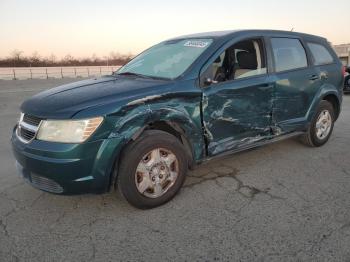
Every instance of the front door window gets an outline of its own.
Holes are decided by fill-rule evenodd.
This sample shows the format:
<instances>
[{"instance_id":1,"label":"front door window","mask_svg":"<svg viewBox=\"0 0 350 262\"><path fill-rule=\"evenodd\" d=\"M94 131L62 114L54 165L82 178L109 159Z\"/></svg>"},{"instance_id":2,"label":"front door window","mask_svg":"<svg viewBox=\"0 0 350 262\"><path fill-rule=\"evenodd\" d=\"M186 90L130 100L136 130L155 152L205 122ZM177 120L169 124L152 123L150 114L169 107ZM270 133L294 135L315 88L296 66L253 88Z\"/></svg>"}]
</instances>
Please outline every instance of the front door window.
<instances>
[{"instance_id":1,"label":"front door window","mask_svg":"<svg viewBox=\"0 0 350 262\"><path fill-rule=\"evenodd\" d=\"M217 83L261 75L267 73L265 53L263 47L262 41L259 39L252 39L239 42L231 46L221 53L207 70L205 76L207 79L211 79L213 83ZM205 85L211 84L207 82Z\"/></svg>"}]
</instances>

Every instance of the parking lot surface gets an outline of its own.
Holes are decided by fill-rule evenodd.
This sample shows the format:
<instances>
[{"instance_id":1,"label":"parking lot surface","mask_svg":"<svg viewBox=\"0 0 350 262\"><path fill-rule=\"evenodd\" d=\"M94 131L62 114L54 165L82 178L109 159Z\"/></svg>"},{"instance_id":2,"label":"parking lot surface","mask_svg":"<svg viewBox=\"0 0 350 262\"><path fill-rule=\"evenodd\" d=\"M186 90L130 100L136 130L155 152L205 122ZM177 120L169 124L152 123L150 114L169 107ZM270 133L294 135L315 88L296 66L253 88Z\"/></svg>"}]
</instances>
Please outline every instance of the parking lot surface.
<instances>
[{"instance_id":1,"label":"parking lot surface","mask_svg":"<svg viewBox=\"0 0 350 262\"><path fill-rule=\"evenodd\" d=\"M350 96L344 97L343 110L329 142L321 148L308 148L294 138L203 164L189 174L184 187L172 201L156 209L141 211L130 206L114 192L101 195L61 196L42 192L25 183L16 173L14 158L11 151L10 140L11 131L19 116L19 106L23 100L44 89L75 80L71 79L28 80L0 81L0 261L281 261L350 261Z\"/></svg>"}]
</instances>

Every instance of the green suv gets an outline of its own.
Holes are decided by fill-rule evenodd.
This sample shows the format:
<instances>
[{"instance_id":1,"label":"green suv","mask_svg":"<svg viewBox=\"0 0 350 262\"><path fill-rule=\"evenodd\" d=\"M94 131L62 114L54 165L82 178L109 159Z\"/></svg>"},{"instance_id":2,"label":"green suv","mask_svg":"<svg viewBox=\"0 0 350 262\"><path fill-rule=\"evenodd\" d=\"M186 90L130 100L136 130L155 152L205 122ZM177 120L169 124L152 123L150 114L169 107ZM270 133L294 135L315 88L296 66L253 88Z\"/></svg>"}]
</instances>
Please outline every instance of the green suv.
<instances>
[{"instance_id":1,"label":"green suv","mask_svg":"<svg viewBox=\"0 0 350 262\"><path fill-rule=\"evenodd\" d=\"M207 160L298 135L309 146L321 146L327 142L341 110L344 77L342 65L326 39L317 36L291 32L264 30L241 30L203 33L179 37L162 42L146 50L111 75L64 85L42 92L25 101L21 106L21 115L11 139L18 170L30 184L42 190L58 194L101 193L116 188L127 201L138 208L150 208L158 206L172 199L180 189L186 177L187 170Z\"/></svg>"}]
</instances>

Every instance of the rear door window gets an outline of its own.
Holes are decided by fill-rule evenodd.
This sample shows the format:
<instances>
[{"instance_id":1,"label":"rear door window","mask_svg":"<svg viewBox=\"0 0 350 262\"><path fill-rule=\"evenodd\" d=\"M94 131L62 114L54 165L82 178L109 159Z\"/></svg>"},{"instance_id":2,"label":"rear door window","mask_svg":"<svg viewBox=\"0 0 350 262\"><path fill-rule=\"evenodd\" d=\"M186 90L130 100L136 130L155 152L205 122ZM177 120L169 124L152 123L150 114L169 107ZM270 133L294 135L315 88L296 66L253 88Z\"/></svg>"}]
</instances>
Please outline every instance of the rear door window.
<instances>
[{"instance_id":1,"label":"rear door window","mask_svg":"<svg viewBox=\"0 0 350 262\"><path fill-rule=\"evenodd\" d=\"M313 56L315 65L320 65L329 64L334 62L334 60L332 56L328 50L323 45L314 43L307 43L308 46Z\"/></svg>"},{"instance_id":2,"label":"rear door window","mask_svg":"<svg viewBox=\"0 0 350 262\"><path fill-rule=\"evenodd\" d=\"M301 43L298 39L284 38L272 38L271 41L273 52L275 62L275 66L276 72L280 72L295 69L307 67L307 59L305 50Z\"/></svg>"}]
</instances>

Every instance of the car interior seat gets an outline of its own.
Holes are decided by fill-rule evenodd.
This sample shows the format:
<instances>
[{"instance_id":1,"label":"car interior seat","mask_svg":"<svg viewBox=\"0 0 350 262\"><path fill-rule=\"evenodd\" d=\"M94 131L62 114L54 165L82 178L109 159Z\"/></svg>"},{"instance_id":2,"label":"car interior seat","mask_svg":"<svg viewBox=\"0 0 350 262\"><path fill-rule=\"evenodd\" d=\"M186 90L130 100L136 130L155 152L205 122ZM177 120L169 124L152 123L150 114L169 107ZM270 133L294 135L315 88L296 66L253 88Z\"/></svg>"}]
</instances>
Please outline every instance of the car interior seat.
<instances>
[{"instance_id":1,"label":"car interior seat","mask_svg":"<svg viewBox=\"0 0 350 262\"><path fill-rule=\"evenodd\" d=\"M248 73L257 69L257 58L255 53L251 53L246 51L241 51L237 53L237 61L238 67L235 71L234 73L234 77L235 79L238 78L244 74Z\"/></svg>"}]
</instances>

